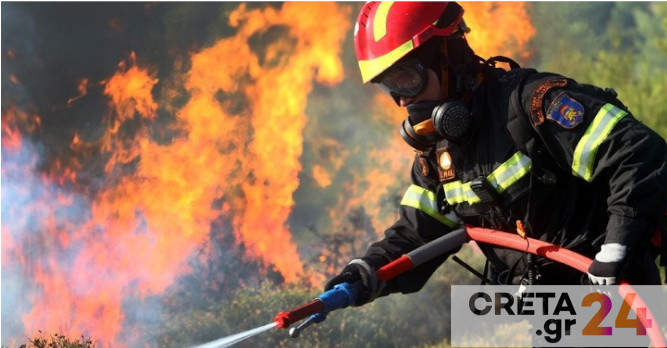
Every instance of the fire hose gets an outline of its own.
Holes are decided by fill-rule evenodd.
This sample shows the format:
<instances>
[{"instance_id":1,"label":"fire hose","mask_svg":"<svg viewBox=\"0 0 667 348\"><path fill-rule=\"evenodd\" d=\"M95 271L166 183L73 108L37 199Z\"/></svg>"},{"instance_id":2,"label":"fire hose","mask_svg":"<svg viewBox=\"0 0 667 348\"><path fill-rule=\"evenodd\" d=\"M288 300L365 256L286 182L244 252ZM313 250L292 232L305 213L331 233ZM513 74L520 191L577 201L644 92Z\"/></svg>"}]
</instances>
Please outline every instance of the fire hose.
<instances>
[{"instance_id":1,"label":"fire hose","mask_svg":"<svg viewBox=\"0 0 667 348\"><path fill-rule=\"evenodd\" d=\"M530 253L567 265L586 274L592 260L580 254L547 242L530 238L524 238L516 234L469 226L464 229L455 230L402 256L377 270L375 275L379 281L387 281L428 261L435 257L451 251L472 240L481 243L490 244ZM313 301L288 311L278 313L274 319L277 327L287 329L292 324L308 317L304 322L289 331L290 336L298 337L301 331L314 323L318 323L326 319L326 315L331 311L347 307L355 302L358 292L357 284L341 283L321 295ZM665 347L665 341L658 325L646 325L646 317L642 316L639 321L645 326L653 347ZM619 292L622 296L635 292L626 281L620 281ZM647 307L637 294L635 301L640 306ZM647 308L647 315L652 315Z\"/></svg>"}]
</instances>

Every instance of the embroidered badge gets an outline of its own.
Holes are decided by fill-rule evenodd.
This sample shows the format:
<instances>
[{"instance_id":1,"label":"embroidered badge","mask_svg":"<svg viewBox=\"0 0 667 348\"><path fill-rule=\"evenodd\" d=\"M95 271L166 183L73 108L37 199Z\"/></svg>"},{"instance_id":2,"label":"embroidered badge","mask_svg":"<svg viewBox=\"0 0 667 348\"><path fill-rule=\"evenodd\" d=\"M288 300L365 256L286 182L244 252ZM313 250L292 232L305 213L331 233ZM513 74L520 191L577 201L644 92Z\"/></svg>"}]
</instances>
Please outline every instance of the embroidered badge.
<instances>
[{"instance_id":1,"label":"embroidered badge","mask_svg":"<svg viewBox=\"0 0 667 348\"><path fill-rule=\"evenodd\" d=\"M547 119L554 121L564 128L571 129L575 127L583 121L584 111L584 107L578 102L569 96L565 92L561 92L553 102L552 102L547 111Z\"/></svg>"},{"instance_id":2,"label":"embroidered badge","mask_svg":"<svg viewBox=\"0 0 667 348\"><path fill-rule=\"evenodd\" d=\"M455 178L455 172L451 157L446 148L441 148L436 151L436 153L438 160L438 166L439 178L441 182L449 180Z\"/></svg>"},{"instance_id":3,"label":"embroidered badge","mask_svg":"<svg viewBox=\"0 0 667 348\"><path fill-rule=\"evenodd\" d=\"M540 84L533 92L531 97L530 114L533 124L537 126L543 123L545 119L544 113L542 107L543 103L543 99L547 92L551 89L557 87L563 87L567 85L567 80L564 78L554 78L546 81Z\"/></svg>"}]
</instances>

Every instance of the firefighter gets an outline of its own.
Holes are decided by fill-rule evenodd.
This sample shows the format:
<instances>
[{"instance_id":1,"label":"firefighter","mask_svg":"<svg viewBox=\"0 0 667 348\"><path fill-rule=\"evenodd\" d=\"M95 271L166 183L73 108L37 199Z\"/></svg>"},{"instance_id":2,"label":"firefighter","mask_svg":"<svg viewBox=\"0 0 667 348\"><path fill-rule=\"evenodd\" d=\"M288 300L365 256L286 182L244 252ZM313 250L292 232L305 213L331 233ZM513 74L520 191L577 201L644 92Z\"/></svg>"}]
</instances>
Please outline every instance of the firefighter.
<instances>
[{"instance_id":1,"label":"firefighter","mask_svg":"<svg viewBox=\"0 0 667 348\"><path fill-rule=\"evenodd\" d=\"M465 224L508 232L517 232L559 245L594 259L586 275L560 264L512 250L480 244L490 266L485 275L496 284L580 284L584 283L615 284L618 279L626 279L632 284L660 284L660 276L655 261L658 250L650 241L664 211L667 174L665 167L666 145L664 139L634 118L612 90L579 83L564 76L522 68L506 57L481 58L468 46L462 7L456 3L436 2L369 2L363 6L355 27L354 42L363 81L378 85L390 95L398 106L405 107L408 115L399 128L402 138L417 151L411 173L411 182L401 202L399 220L386 230L384 238L370 245L365 254L353 260L325 285L325 291L342 282L359 282L363 285L355 305L363 305L378 297L397 292L408 293L418 291L449 255L443 255L387 282L376 281L375 270L406 253ZM507 62L512 69L500 69L496 62Z\"/></svg>"}]
</instances>

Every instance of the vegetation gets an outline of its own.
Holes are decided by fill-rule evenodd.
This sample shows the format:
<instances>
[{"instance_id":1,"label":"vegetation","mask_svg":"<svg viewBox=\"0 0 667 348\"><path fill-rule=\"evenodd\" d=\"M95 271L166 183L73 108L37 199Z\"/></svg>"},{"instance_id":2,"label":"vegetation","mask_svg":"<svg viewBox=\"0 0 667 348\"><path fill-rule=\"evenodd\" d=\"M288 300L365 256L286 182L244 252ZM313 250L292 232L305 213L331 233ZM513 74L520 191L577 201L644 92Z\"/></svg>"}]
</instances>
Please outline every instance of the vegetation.
<instances>
[{"instance_id":1,"label":"vegetation","mask_svg":"<svg viewBox=\"0 0 667 348\"><path fill-rule=\"evenodd\" d=\"M636 117L659 133L663 138L667 138L667 101L664 97L667 86L667 4L662 2L626 3L535 3L532 7L532 15L537 32L533 42L539 54L534 63L541 70L557 72L576 79L580 82L613 88L619 93L619 97L630 109Z\"/></svg>"},{"instance_id":2,"label":"vegetation","mask_svg":"<svg viewBox=\"0 0 667 348\"><path fill-rule=\"evenodd\" d=\"M404 296L390 296L377 299L372 304L331 312L325 322L311 326L296 339L289 337L287 331L275 329L238 343L237 347L254 347L258 346L279 347L409 347L418 342L436 344L449 335L449 284L475 284L479 282L470 272L453 263L450 267L442 267L422 291ZM268 324L278 312L291 309L310 301L321 294L321 289L309 289L297 284L276 286L267 282L256 288L243 288L228 299L214 304L204 310L197 310L190 313L177 312L165 314L165 321L160 325L156 347L179 347L206 342ZM467 245L459 253L460 257L477 269L483 268L483 258Z\"/></svg>"}]
</instances>

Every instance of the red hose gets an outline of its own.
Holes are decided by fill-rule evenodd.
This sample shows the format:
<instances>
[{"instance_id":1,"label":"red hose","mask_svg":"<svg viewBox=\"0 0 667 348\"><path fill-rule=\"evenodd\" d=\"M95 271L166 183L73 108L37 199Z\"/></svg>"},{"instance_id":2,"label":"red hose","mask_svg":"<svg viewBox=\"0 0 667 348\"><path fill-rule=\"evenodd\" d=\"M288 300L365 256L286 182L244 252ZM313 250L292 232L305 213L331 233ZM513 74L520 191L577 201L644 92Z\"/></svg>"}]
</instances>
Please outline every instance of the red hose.
<instances>
[{"instance_id":1,"label":"red hose","mask_svg":"<svg viewBox=\"0 0 667 348\"><path fill-rule=\"evenodd\" d=\"M471 239L481 243L486 243L532 253L567 265L583 273L587 273L592 260L582 255L550 243L530 238L524 239L516 234L476 227L466 226L467 232Z\"/></svg>"},{"instance_id":2,"label":"red hose","mask_svg":"<svg viewBox=\"0 0 667 348\"><path fill-rule=\"evenodd\" d=\"M592 260L584 256L553 244L531 238L524 239L518 235L489 229L467 226L466 227L469 238L477 242L491 244L516 250L529 252L569 266L583 273L587 273ZM646 328L653 347L667 347L660 329L660 325L651 325L647 328L646 318L642 316L638 316L642 324ZM626 293L635 293L631 286L625 281L620 281L619 293L625 298ZM647 317L654 317L637 293L635 300L637 308L643 307L647 309Z\"/></svg>"}]
</instances>

